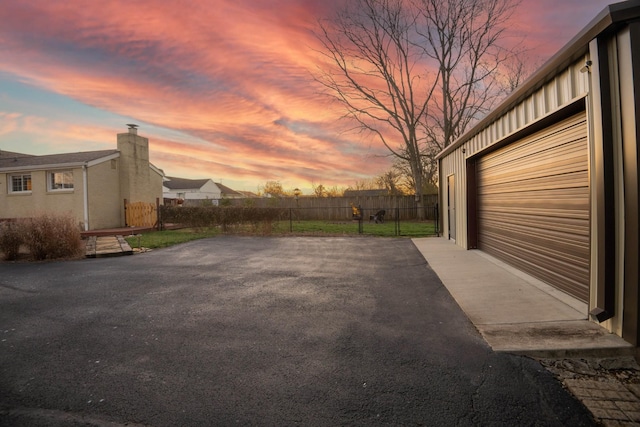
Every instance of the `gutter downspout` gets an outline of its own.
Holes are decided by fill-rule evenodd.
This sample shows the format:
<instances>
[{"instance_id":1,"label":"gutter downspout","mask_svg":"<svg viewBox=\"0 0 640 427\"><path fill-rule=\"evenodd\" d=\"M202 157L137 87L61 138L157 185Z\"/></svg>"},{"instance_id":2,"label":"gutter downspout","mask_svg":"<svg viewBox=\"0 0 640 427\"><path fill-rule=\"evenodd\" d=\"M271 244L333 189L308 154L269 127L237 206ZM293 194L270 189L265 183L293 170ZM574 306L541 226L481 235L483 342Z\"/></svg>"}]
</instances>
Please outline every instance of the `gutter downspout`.
<instances>
[{"instance_id":1,"label":"gutter downspout","mask_svg":"<svg viewBox=\"0 0 640 427\"><path fill-rule=\"evenodd\" d=\"M83 193L84 223L84 230L87 231L89 230L89 226L88 203L88 180L87 167L86 163L82 166L83 176Z\"/></svg>"}]
</instances>

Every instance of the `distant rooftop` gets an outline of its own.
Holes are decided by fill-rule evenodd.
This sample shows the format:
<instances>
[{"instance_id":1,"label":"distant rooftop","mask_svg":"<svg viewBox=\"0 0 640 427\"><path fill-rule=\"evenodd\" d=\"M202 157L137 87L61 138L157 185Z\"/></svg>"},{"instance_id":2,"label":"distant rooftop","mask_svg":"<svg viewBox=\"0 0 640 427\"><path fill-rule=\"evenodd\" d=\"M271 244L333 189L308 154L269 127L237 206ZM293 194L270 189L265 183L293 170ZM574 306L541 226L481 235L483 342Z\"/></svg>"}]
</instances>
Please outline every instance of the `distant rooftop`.
<instances>
[{"instance_id":1,"label":"distant rooftop","mask_svg":"<svg viewBox=\"0 0 640 427\"><path fill-rule=\"evenodd\" d=\"M190 179L175 177L165 177L169 180L163 183L164 187L172 190L187 189L200 189L208 182L212 180L208 179Z\"/></svg>"}]
</instances>

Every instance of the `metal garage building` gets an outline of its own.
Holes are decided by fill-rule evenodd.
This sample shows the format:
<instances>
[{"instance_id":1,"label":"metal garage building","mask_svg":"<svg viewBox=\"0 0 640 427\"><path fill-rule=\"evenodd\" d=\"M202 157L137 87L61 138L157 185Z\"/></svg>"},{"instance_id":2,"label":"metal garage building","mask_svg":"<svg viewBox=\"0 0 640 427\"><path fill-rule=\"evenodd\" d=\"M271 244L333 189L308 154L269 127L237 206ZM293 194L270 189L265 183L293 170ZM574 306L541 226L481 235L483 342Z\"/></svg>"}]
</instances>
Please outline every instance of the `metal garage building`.
<instances>
[{"instance_id":1,"label":"metal garage building","mask_svg":"<svg viewBox=\"0 0 640 427\"><path fill-rule=\"evenodd\" d=\"M639 226L639 204L640 70L640 0L633 0L609 6L494 111L438 156L441 187L442 229L448 237L464 248L482 250L588 304L588 316L637 347L640 341Z\"/></svg>"}]
</instances>

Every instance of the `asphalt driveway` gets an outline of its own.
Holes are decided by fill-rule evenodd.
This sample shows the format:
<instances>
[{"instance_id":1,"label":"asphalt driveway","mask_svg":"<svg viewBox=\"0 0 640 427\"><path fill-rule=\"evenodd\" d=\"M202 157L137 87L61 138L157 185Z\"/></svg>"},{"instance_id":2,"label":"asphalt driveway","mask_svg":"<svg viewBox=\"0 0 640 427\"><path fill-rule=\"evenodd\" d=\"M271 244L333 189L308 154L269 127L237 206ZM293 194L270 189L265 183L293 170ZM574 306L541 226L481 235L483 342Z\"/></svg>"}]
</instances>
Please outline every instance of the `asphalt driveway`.
<instances>
[{"instance_id":1,"label":"asphalt driveway","mask_svg":"<svg viewBox=\"0 0 640 427\"><path fill-rule=\"evenodd\" d=\"M591 415L544 368L531 359L491 352L409 239L216 237L134 256L51 263L0 264L0 425L35 426L90 425L209 426L225 425L306 426L371 425L545 425L592 425Z\"/></svg>"}]
</instances>

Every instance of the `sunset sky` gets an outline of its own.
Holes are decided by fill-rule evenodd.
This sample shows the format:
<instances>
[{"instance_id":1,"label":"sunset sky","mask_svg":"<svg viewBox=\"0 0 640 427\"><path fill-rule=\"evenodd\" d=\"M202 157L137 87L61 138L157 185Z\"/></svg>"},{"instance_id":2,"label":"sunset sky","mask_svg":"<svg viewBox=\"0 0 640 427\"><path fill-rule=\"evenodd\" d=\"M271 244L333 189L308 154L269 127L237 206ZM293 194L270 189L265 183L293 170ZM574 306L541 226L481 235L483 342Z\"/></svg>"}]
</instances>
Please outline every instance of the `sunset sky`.
<instances>
[{"instance_id":1,"label":"sunset sky","mask_svg":"<svg viewBox=\"0 0 640 427\"><path fill-rule=\"evenodd\" d=\"M151 161L168 175L189 178L210 178L237 190L255 191L268 180L279 180L286 189L298 187L308 194L312 183L344 187L385 172L392 162L378 141L345 131L347 125L338 119L342 112L327 103L310 77L317 65L316 42L312 33L318 19L328 17L347 0L138 0L93 2L85 0L5 0L0 6L0 150L42 154L112 149L116 146L116 133L126 132L128 122L140 125L139 134L149 138ZM515 39L522 34L537 63L548 59L611 2L603 0L526 0L519 7L510 27Z\"/></svg>"}]
</instances>

